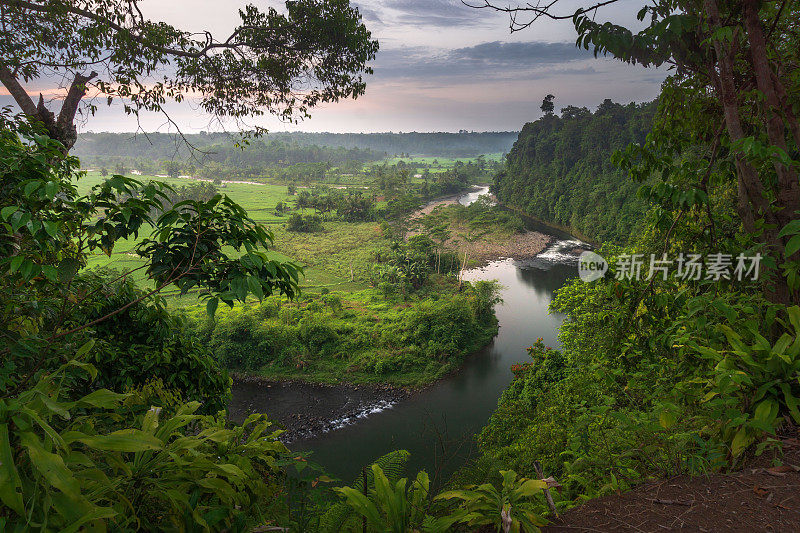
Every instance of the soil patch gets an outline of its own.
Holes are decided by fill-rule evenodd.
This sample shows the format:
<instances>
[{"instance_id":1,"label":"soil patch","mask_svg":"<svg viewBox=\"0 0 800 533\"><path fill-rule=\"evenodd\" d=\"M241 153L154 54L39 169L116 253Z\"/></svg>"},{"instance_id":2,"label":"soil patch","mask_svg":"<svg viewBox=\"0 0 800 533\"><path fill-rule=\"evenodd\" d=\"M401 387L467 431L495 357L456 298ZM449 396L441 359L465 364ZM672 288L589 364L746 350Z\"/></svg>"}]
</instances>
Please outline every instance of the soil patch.
<instances>
[{"instance_id":1,"label":"soil patch","mask_svg":"<svg viewBox=\"0 0 800 533\"><path fill-rule=\"evenodd\" d=\"M800 444L797 438L785 440L783 466L773 468L766 459L739 472L696 477L681 476L644 484L626 493L610 495L590 501L563 514L542 530L549 533L606 531L623 532L652 532L675 531L712 532L800 532Z\"/></svg>"}]
</instances>

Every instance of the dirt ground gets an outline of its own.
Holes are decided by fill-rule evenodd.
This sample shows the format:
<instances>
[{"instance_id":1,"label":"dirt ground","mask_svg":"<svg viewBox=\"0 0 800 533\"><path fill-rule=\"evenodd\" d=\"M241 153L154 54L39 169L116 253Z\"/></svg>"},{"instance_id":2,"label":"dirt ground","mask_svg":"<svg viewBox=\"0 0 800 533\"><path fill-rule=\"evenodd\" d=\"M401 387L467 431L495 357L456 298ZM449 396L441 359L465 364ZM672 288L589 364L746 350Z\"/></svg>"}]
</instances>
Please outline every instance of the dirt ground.
<instances>
[{"instance_id":1,"label":"dirt ground","mask_svg":"<svg viewBox=\"0 0 800 533\"><path fill-rule=\"evenodd\" d=\"M550 533L575 532L648 532L678 531L709 532L800 532L800 443L797 438L785 439L783 466L773 467L767 458L756 460L750 467L735 473L695 477L681 476L644 484L629 492L611 495L590 501L563 514L542 531Z\"/></svg>"},{"instance_id":2,"label":"dirt ground","mask_svg":"<svg viewBox=\"0 0 800 533\"><path fill-rule=\"evenodd\" d=\"M455 235L444 243L446 247L461 254L466 252L468 260L475 260L479 266L500 258L511 257L518 259L526 259L534 257L546 249L553 239L552 237L539 232L531 231L504 236L485 237L472 241L468 241L459 234L467 232L466 228L455 227L454 231ZM410 215L409 220L415 220L429 214L438 207L457 203L457 199L462 193L454 195L431 202ZM407 239L419 233L418 229L408 232Z\"/></svg>"}]
</instances>

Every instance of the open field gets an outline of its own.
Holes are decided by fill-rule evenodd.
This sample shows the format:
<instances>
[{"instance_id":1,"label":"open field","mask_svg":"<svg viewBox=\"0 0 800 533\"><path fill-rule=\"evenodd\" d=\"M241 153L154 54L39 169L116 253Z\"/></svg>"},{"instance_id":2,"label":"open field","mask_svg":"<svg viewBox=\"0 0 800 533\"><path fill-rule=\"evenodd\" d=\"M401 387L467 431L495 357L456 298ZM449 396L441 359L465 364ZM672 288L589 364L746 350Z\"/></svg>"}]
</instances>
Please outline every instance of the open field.
<instances>
[{"instance_id":1,"label":"open field","mask_svg":"<svg viewBox=\"0 0 800 533\"><path fill-rule=\"evenodd\" d=\"M328 287L346 290L364 289L367 278L368 266L374 258L373 251L383 239L377 224L373 223L350 224L341 222L325 222L326 231L317 233L295 233L286 231L285 226L288 215L276 215L274 209L278 202L294 203L295 196L289 196L286 185L227 183L219 190L244 207L253 219L268 226L275 233L275 247L267 252L270 257L277 260L296 262L304 267L306 276L301 285L304 290L313 290ZM148 236L149 231L143 230L137 239L119 240L110 257L98 251L89 256L87 268L105 267L115 269L121 272L133 270L143 265L143 261L135 255L135 245L142 239ZM89 172L78 183L78 191L83 194L105 179L97 172ZM165 178L153 176L134 176L142 181L157 180L178 187L193 182L187 178ZM150 286L150 282L145 278L144 270L137 270L131 275L134 280L144 286ZM196 298L186 294L177 305L193 304L197 302ZM303 209L299 212L312 213L314 209ZM351 282L350 265L353 265L354 274Z\"/></svg>"}]
</instances>

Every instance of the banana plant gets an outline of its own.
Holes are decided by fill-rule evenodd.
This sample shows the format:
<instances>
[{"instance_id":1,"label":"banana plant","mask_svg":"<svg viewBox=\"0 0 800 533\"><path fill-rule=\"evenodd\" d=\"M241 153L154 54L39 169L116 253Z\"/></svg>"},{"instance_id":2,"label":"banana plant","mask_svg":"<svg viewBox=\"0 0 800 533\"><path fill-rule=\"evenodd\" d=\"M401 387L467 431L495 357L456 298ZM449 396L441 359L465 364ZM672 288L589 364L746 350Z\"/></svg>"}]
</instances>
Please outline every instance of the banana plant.
<instances>
[{"instance_id":1,"label":"banana plant","mask_svg":"<svg viewBox=\"0 0 800 533\"><path fill-rule=\"evenodd\" d=\"M533 497L542 492L547 486L545 481L518 477L513 470L500 471L502 482L500 489L489 483L476 486L470 486L462 490L446 491L436 496L435 500L461 500L460 508L453 516L457 521L474 527L483 526L494 526L497 532L528 533L538 532L540 527L545 523L534 511Z\"/></svg>"}]
</instances>

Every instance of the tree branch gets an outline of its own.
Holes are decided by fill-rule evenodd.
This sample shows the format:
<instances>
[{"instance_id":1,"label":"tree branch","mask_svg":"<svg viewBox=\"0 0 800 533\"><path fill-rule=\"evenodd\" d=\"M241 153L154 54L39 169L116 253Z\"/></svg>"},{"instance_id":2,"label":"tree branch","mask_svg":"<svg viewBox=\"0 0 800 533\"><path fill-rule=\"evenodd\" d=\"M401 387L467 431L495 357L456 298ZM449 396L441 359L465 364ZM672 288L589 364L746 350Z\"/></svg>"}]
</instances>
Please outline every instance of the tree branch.
<instances>
[{"instance_id":1,"label":"tree branch","mask_svg":"<svg viewBox=\"0 0 800 533\"><path fill-rule=\"evenodd\" d=\"M30 96L18 81L16 77L5 64L0 64L0 80L9 91L16 102L25 114L31 117L37 117L38 113L37 108Z\"/></svg>"},{"instance_id":2,"label":"tree branch","mask_svg":"<svg viewBox=\"0 0 800 533\"><path fill-rule=\"evenodd\" d=\"M94 70L88 76L76 73L67 95L63 103L56 122L56 127L60 130L66 131L67 129L74 128L73 124L76 112L80 102L87 92L87 88L86 84L92 79L98 75Z\"/></svg>"}]
</instances>

